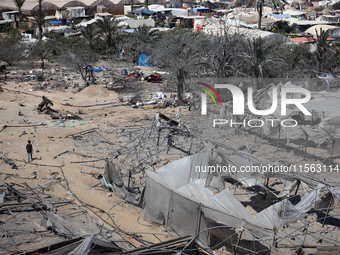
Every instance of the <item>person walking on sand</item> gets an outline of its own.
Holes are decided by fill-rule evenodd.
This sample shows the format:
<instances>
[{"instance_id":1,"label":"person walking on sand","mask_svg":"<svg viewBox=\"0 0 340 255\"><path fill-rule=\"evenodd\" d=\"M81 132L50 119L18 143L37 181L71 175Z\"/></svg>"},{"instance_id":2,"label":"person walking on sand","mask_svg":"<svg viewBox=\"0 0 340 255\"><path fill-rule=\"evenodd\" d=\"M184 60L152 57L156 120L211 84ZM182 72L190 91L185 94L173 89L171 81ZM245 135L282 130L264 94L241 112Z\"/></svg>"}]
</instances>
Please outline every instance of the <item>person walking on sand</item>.
<instances>
[{"instance_id":1,"label":"person walking on sand","mask_svg":"<svg viewBox=\"0 0 340 255\"><path fill-rule=\"evenodd\" d=\"M28 140L28 145L27 143L26 148L28 156L28 161L29 163L31 159L32 162L33 158L32 157L33 147L30 140Z\"/></svg>"}]
</instances>

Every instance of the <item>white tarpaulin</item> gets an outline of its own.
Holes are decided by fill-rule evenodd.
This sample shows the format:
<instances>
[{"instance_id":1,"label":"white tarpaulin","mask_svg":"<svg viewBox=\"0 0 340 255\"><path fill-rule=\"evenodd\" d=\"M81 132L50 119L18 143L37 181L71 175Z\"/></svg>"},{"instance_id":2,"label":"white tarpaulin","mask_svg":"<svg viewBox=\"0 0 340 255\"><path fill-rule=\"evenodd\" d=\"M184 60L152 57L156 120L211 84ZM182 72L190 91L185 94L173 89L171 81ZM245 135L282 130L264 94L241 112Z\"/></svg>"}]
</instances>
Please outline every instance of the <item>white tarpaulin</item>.
<instances>
[{"instance_id":1,"label":"white tarpaulin","mask_svg":"<svg viewBox=\"0 0 340 255\"><path fill-rule=\"evenodd\" d=\"M316 186L315 181L312 181L307 178L301 178L287 175L284 191L285 197L295 188L297 184L294 178L301 182L301 188L308 189L313 188L310 194L305 196L295 207L287 198L263 210L255 215L251 215L238 199L236 198L228 188L218 193L214 194L206 185L207 178L210 174L207 172L197 171L197 166L202 167L211 165L215 160L226 159L237 164L251 164L252 155L244 153L230 151L221 156L219 153L202 153L183 158L165 166L159 169L155 172L147 172L147 176L143 208L143 212L145 217L150 220L166 226L169 230L173 231L180 235L194 235L206 228L204 217L219 223L234 227L243 227L264 236L277 231L285 224L295 222L303 218L303 214L313 208L317 208L321 203L329 203L329 190L322 184ZM271 173L271 175L284 180L285 174L279 174ZM248 179L255 179L255 176L245 174L241 178ZM202 238L208 242L209 238L206 233ZM236 175L236 179L240 177Z\"/></svg>"}]
</instances>

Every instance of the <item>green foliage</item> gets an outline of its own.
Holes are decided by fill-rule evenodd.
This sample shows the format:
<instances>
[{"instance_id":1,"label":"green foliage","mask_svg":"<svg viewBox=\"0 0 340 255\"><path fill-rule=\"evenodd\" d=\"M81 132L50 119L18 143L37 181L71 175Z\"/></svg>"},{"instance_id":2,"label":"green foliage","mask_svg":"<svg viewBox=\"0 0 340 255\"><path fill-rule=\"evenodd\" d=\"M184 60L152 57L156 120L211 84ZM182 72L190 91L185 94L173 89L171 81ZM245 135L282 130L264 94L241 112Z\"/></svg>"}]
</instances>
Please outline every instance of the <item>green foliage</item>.
<instances>
[{"instance_id":1,"label":"green foliage","mask_svg":"<svg viewBox=\"0 0 340 255\"><path fill-rule=\"evenodd\" d=\"M113 48L115 48L115 42L114 38L117 31L117 26L116 22L114 22L108 19L102 19L104 20L99 19L98 21L97 19L96 25L98 29L98 30L105 39L107 43L108 49Z\"/></svg>"},{"instance_id":2,"label":"green foliage","mask_svg":"<svg viewBox=\"0 0 340 255\"><path fill-rule=\"evenodd\" d=\"M175 26L172 30L167 31L167 33L174 34L179 34L192 33L192 29L190 28L186 28L184 25L180 24L179 26Z\"/></svg>"},{"instance_id":3,"label":"green foliage","mask_svg":"<svg viewBox=\"0 0 340 255\"><path fill-rule=\"evenodd\" d=\"M236 0L234 7L241 7L242 5L242 4L241 0Z\"/></svg>"},{"instance_id":4,"label":"green foliage","mask_svg":"<svg viewBox=\"0 0 340 255\"><path fill-rule=\"evenodd\" d=\"M264 78L276 78L281 76L287 68L287 64L284 58L276 53L279 47L284 47L284 44L280 43L279 38L273 38L272 40L268 40L258 37L257 39L253 39L246 41L243 49L244 53L242 59L245 65L242 71L250 77L256 78L255 80L254 89L256 90L262 87Z\"/></svg>"},{"instance_id":5,"label":"green foliage","mask_svg":"<svg viewBox=\"0 0 340 255\"><path fill-rule=\"evenodd\" d=\"M185 81L190 74L195 72L204 61L203 56L203 52L201 48L202 41L200 37L196 36L193 32L175 33L169 33L167 32L163 38L158 41L153 52L154 54L152 55L154 64L159 66L164 67L172 73L173 77L176 81L177 87L177 94L178 98L182 98L182 96L185 91Z\"/></svg>"},{"instance_id":6,"label":"green foliage","mask_svg":"<svg viewBox=\"0 0 340 255\"><path fill-rule=\"evenodd\" d=\"M71 26L74 27L78 25L83 21L79 19L76 19L72 21Z\"/></svg>"},{"instance_id":7,"label":"green foliage","mask_svg":"<svg viewBox=\"0 0 340 255\"><path fill-rule=\"evenodd\" d=\"M317 62L317 70L318 72L322 72L331 69L333 65L337 62L337 54L338 56L336 49L332 48L330 42L327 40L330 36L330 30L325 31L321 29L320 32L316 31L317 35L317 38L315 43L316 47L315 54Z\"/></svg>"},{"instance_id":8,"label":"green foliage","mask_svg":"<svg viewBox=\"0 0 340 255\"><path fill-rule=\"evenodd\" d=\"M10 24L7 23L3 28L2 32L3 31L5 33L6 37L11 37L16 36L21 37L21 34L20 30L19 30L15 28Z\"/></svg>"},{"instance_id":9,"label":"green foliage","mask_svg":"<svg viewBox=\"0 0 340 255\"><path fill-rule=\"evenodd\" d=\"M7 64L11 66L17 64L18 64L18 62L24 58L25 46L22 42L22 36L13 30L9 31L11 32L6 33L6 37L0 37L0 58L1 60L6 62Z\"/></svg>"},{"instance_id":10,"label":"green foliage","mask_svg":"<svg viewBox=\"0 0 340 255\"><path fill-rule=\"evenodd\" d=\"M94 25L89 25L82 29L81 28L81 33L84 38L88 43L91 50L94 50L94 47L96 43L98 40L98 30L96 26Z\"/></svg>"},{"instance_id":11,"label":"green foliage","mask_svg":"<svg viewBox=\"0 0 340 255\"><path fill-rule=\"evenodd\" d=\"M138 58L141 53L151 55L156 44L161 38L164 33L161 33L155 30L151 31L151 28L144 25L144 26L138 28L134 33L126 35L121 38L123 40L119 44L119 48L124 50L128 61L135 62Z\"/></svg>"},{"instance_id":12,"label":"green foliage","mask_svg":"<svg viewBox=\"0 0 340 255\"><path fill-rule=\"evenodd\" d=\"M13 0L14 3L18 9L19 13L19 22L23 21L22 20L22 18L21 9L26 0Z\"/></svg>"},{"instance_id":13,"label":"green foliage","mask_svg":"<svg viewBox=\"0 0 340 255\"><path fill-rule=\"evenodd\" d=\"M325 6L318 6L313 9L317 12L320 12L324 10L325 8Z\"/></svg>"},{"instance_id":14,"label":"green foliage","mask_svg":"<svg viewBox=\"0 0 340 255\"><path fill-rule=\"evenodd\" d=\"M21 9L26 0L13 0L14 4L16 5L18 9Z\"/></svg>"},{"instance_id":15,"label":"green foliage","mask_svg":"<svg viewBox=\"0 0 340 255\"><path fill-rule=\"evenodd\" d=\"M271 30L269 30L270 32L282 34L286 36L288 36L292 33L296 33L296 31L290 26L289 25L287 21L280 21L276 22Z\"/></svg>"},{"instance_id":16,"label":"green foliage","mask_svg":"<svg viewBox=\"0 0 340 255\"><path fill-rule=\"evenodd\" d=\"M25 31L31 30L30 29L27 22L21 22L19 25L19 29Z\"/></svg>"},{"instance_id":17,"label":"green foliage","mask_svg":"<svg viewBox=\"0 0 340 255\"><path fill-rule=\"evenodd\" d=\"M84 38L70 37L71 38L60 37L56 43L58 43L58 61L77 71L82 77L85 81L84 72L84 67L90 64L93 65L97 61L97 57L93 51L89 47L85 39Z\"/></svg>"},{"instance_id":18,"label":"green foliage","mask_svg":"<svg viewBox=\"0 0 340 255\"><path fill-rule=\"evenodd\" d=\"M315 60L312 52L310 52L309 45L303 44L291 44L287 45L281 45L272 53L282 57L285 61L286 65L280 68L276 74L274 72L274 77L285 77L302 76L306 75L311 76L313 71L316 67L315 64Z\"/></svg>"},{"instance_id":19,"label":"green foliage","mask_svg":"<svg viewBox=\"0 0 340 255\"><path fill-rule=\"evenodd\" d=\"M333 3L332 8L335 10L340 10L340 2L338 2L334 4Z\"/></svg>"},{"instance_id":20,"label":"green foliage","mask_svg":"<svg viewBox=\"0 0 340 255\"><path fill-rule=\"evenodd\" d=\"M31 13L35 20L38 26L39 30L39 39L41 40L43 36L43 30L42 28L45 22L45 18L47 14L46 13L42 8L42 4L43 0L38 0L39 4L39 8L38 9L31 12Z\"/></svg>"}]
</instances>

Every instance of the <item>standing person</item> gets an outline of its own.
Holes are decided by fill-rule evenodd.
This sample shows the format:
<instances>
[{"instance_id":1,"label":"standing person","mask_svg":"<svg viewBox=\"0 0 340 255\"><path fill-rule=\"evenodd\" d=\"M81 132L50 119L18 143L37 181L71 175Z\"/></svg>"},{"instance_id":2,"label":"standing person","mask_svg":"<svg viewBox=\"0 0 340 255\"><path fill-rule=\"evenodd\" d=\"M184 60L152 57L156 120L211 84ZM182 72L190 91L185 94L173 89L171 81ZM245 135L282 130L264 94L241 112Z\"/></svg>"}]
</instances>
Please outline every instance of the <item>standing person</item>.
<instances>
[{"instance_id":1,"label":"standing person","mask_svg":"<svg viewBox=\"0 0 340 255\"><path fill-rule=\"evenodd\" d=\"M28 140L28 145L27 143L26 148L28 156L28 162L30 162L30 158L32 162L33 158L32 156L33 148L33 147L30 140Z\"/></svg>"},{"instance_id":2,"label":"standing person","mask_svg":"<svg viewBox=\"0 0 340 255\"><path fill-rule=\"evenodd\" d=\"M91 78L93 78L93 69L92 65L89 65L88 67L89 79L90 82Z\"/></svg>"},{"instance_id":3,"label":"standing person","mask_svg":"<svg viewBox=\"0 0 340 255\"><path fill-rule=\"evenodd\" d=\"M44 60L45 59L41 58L41 68L44 69L45 69L44 66Z\"/></svg>"}]
</instances>

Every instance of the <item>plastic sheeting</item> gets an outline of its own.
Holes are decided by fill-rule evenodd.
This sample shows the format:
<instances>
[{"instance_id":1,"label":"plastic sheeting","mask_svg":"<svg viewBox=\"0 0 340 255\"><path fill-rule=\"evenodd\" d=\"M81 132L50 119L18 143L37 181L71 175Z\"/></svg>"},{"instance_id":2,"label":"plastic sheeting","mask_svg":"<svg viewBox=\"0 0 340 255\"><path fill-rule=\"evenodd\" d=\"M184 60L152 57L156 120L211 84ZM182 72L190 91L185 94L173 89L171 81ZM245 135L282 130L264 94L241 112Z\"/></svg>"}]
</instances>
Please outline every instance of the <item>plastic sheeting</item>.
<instances>
[{"instance_id":1,"label":"plastic sheeting","mask_svg":"<svg viewBox=\"0 0 340 255\"><path fill-rule=\"evenodd\" d=\"M123 250L118 246L110 242L98 239L96 236L91 235L91 236L86 237L81 244L76 247L75 249L68 253L68 255L86 255L91 251L93 246L97 246L107 248L111 250L115 250L119 251Z\"/></svg>"},{"instance_id":2,"label":"plastic sheeting","mask_svg":"<svg viewBox=\"0 0 340 255\"><path fill-rule=\"evenodd\" d=\"M178 17L187 17L189 14L188 9L172 9L171 12L173 16Z\"/></svg>"},{"instance_id":3,"label":"plastic sheeting","mask_svg":"<svg viewBox=\"0 0 340 255\"><path fill-rule=\"evenodd\" d=\"M140 56L138 60L138 65L141 66L146 66L148 67L152 66L151 55L140 54Z\"/></svg>"},{"instance_id":4,"label":"plastic sheeting","mask_svg":"<svg viewBox=\"0 0 340 255\"><path fill-rule=\"evenodd\" d=\"M193 8L193 14L196 15L197 15L198 12L210 12L210 8L204 7L200 7L198 8Z\"/></svg>"},{"instance_id":5,"label":"plastic sheeting","mask_svg":"<svg viewBox=\"0 0 340 255\"><path fill-rule=\"evenodd\" d=\"M136 12L138 13L136 14L141 15L153 15L155 12L151 10L141 10Z\"/></svg>"},{"instance_id":6,"label":"plastic sheeting","mask_svg":"<svg viewBox=\"0 0 340 255\"><path fill-rule=\"evenodd\" d=\"M66 226L68 225L66 221L59 217L56 213L52 212L49 214L47 214L47 219L46 226L51 228L55 232L63 234L67 236L76 236L76 232L72 229Z\"/></svg>"},{"instance_id":7,"label":"plastic sheeting","mask_svg":"<svg viewBox=\"0 0 340 255\"><path fill-rule=\"evenodd\" d=\"M116 167L112 162L108 161L106 161L105 167L105 171L104 176L102 180L102 185L107 188L111 188L112 191L118 196L124 199L125 199L127 195L127 191L124 184L119 172Z\"/></svg>"},{"instance_id":8,"label":"plastic sheeting","mask_svg":"<svg viewBox=\"0 0 340 255\"><path fill-rule=\"evenodd\" d=\"M143 27L144 25L148 27L154 27L155 25L155 21L152 19L135 20L131 19L133 20L126 20L126 21L128 24L129 28L134 28Z\"/></svg>"},{"instance_id":9,"label":"plastic sheeting","mask_svg":"<svg viewBox=\"0 0 340 255\"><path fill-rule=\"evenodd\" d=\"M252 164L252 155L244 153L229 151L229 153L202 153L183 158L161 168L154 172L147 172L143 211L145 217L152 221L163 225L180 235L190 235L194 236L206 227L204 218L232 227L244 227L262 236L278 231L283 225L294 222L299 220L303 221L303 214L314 208L318 208L330 203L330 191L322 184L317 185L315 181L312 181L307 178L301 178L285 175L281 173L269 173L269 175L274 176L283 180L285 187L281 196L287 196L297 185L297 179L299 179L301 188L307 190L311 190L310 194L305 196L295 207L287 198L263 210L255 215L251 215L243 205L236 198L228 188L216 194L206 187L206 181L209 176L209 172L196 171L199 165L202 169L219 160L225 160L239 166L241 164ZM247 175L246 173L241 177L246 185L253 185L248 180L257 180L257 176ZM203 239L209 243L209 238L208 233L204 232ZM241 178L237 174L236 179Z\"/></svg>"}]
</instances>

